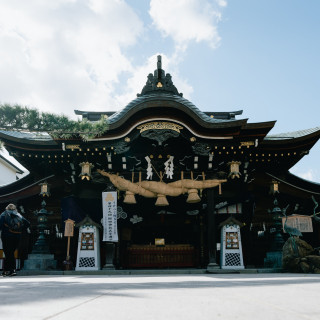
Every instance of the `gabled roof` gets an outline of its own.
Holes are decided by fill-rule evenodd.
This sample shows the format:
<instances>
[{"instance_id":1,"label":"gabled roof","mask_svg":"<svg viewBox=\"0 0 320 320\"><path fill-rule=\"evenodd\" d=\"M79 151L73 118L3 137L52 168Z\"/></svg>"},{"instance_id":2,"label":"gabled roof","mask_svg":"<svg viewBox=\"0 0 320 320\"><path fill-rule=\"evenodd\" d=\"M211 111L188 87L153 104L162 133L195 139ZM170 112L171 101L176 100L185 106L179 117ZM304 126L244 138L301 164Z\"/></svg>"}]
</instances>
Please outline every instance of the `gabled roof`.
<instances>
[{"instance_id":1,"label":"gabled roof","mask_svg":"<svg viewBox=\"0 0 320 320\"><path fill-rule=\"evenodd\" d=\"M244 226L244 224L236 219L232 216L231 216L219 224L219 228L223 227L224 226L229 224L230 225L235 224L239 226L240 226L240 228Z\"/></svg>"},{"instance_id":2,"label":"gabled roof","mask_svg":"<svg viewBox=\"0 0 320 320\"><path fill-rule=\"evenodd\" d=\"M199 110L193 103L186 99L178 95L167 93L162 93L160 96L158 92L154 92L156 93L151 93L143 95L138 97L132 101L123 109L115 113L109 117L109 124L112 125L119 121L123 118L132 110L137 106L147 102L156 101L169 101L176 102L181 105L182 105L195 116L205 122L212 124L220 124L224 122L229 122L240 121L233 118L228 119L224 119L213 117L211 117L207 114Z\"/></svg>"},{"instance_id":3,"label":"gabled roof","mask_svg":"<svg viewBox=\"0 0 320 320\"><path fill-rule=\"evenodd\" d=\"M96 227L100 229L102 229L102 226L99 224L95 222L87 215L86 216L82 221L81 221L75 225L78 228L85 225L91 225Z\"/></svg>"},{"instance_id":4,"label":"gabled roof","mask_svg":"<svg viewBox=\"0 0 320 320\"><path fill-rule=\"evenodd\" d=\"M104 116L110 117L117 113L117 111L88 111L74 110L75 114L78 115L82 116L83 119L86 119L90 121L99 121L103 115ZM239 110L237 111L232 111L228 112L228 111L223 112L211 111L206 111L202 113L204 113L212 118L221 119L235 119L235 116L240 115L242 115L243 111L244 110Z\"/></svg>"},{"instance_id":5,"label":"gabled roof","mask_svg":"<svg viewBox=\"0 0 320 320\"><path fill-rule=\"evenodd\" d=\"M273 148L303 147L303 152L307 152L320 137L320 128L267 136L268 132L274 127L275 121L248 123L248 119L236 119L235 115L242 115L242 110L230 112L202 112L191 102L182 96L172 82L171 75L162 70L161 56L158 56L157 68L153 74L149 74L147 81L140 94L123 109L117 112L91 112L75 110L77 114L89 119L89 115L96 117L107 114L109 122L109 130L99 137L87 140L94 141L112 140L121 139L135 130L139 125L155 121L171 121L183 126L193 135L202 139L235 139L258 144L268 151ZM46 133L37 133L6 131L0 131L0 138L7 144L8 148L33 151L58 151L62 149L63 139L53 139ZM74 138L74 143L79 143L80 139ZM73 142L68 140L69 144Z\"/></svg>"},{"instance_id":6,"label":"gabled roof","mask_svg":"<svg viewBox=\"0 0 320 320\"><path fill-rule=\"evenodd\" d=\"M140 94L137 94L137 98L132 101L123 109L110 115L108 119L110 127L109 128L110 131L120 127L123 123L135 114L141 111L144 112L151 109L156 113L156 109L162 108L164 111L158 111L158 114L169 113L171 110L172 113L183 112L201 126L209 128L226 126L227 127L246 125L247 119L237 120L234 115L241 115L243 110L231 112L202 112L191 102L183 97L182 93L179 93L177 89L172 82L171 75L162 69L161 56L158 56L157 69L148 75L147 81ZM76 109L76 114L81 114L87 118L97 117L97 114L82 112ZM101 111L100 115L107 115L107 113L102 113Z\"/></svg>"}]
</instances>

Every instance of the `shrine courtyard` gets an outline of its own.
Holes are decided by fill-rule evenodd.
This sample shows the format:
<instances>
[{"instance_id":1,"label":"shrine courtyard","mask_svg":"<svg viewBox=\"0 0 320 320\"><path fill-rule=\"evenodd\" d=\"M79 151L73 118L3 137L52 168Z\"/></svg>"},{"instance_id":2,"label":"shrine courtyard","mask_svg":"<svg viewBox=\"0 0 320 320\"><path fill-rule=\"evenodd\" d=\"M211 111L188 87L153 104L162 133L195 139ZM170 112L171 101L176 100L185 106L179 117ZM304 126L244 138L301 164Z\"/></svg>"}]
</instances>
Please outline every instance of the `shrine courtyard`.
<instances>
[{"instance_id":1,"label":"shrine courtyard","mask_svg":"<svg viewBox=\"0 0 320 320\"><path fill-rule=\"evenodd\" d=\"M164 275L126 275L108 276L104 275L68 276L20 276L0 279L0 313L2 319L138 319L250 319L319 319L320 311L319 297L320 287L320 275L308 274L289 274L272 273L268 274L232 274Z\"/></svg>"}]
</instances>

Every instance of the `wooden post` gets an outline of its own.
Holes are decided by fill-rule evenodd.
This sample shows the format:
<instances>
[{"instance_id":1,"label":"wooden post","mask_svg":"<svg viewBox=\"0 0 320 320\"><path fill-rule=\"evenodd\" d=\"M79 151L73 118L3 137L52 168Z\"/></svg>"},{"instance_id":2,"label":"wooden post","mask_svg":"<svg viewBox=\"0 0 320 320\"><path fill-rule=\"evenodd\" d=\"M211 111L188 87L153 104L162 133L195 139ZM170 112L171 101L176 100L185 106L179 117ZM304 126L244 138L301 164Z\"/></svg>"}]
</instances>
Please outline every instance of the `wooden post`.
<instances>
[{"instance_id":1,"label":"wooden post","mask_svg":"<svg viewBox=\"0 0 320 320\"><path fill-rule=\"evenodd\" d=\"M68 236L67 252L67 255L66 260L70 260L70 253L69 255L70 249L70 236Z\"/></svg>"},{"instance_id":2,"label":"wooden post","mask_svg":"<svg viewBox=\"0 0 320 320\"><path fill-rule=\"evenodd\" d=\"M73 237L74 233L74 221L70 219L67 219L65 222L65 229L64 236L67 237L68 237L67 250L67 255L66 259L63 263L65 264L66 268L66 270L68 270L72 269L72 263L70 260L70 238Z\"/></svg>"}]
</instances>

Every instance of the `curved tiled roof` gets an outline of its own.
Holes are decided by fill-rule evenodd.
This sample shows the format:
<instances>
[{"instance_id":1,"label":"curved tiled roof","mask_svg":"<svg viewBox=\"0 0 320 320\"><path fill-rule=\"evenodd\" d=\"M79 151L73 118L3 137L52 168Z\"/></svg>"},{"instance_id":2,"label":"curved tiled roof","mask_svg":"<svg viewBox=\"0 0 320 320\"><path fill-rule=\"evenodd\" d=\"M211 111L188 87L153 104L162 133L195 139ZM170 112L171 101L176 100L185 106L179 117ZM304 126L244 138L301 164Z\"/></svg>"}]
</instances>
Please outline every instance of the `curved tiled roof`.
<instances>
[{"instance_id":1,"label":"curved tiled roof","mask_svg":"<svg viewBox=\"0 0 320 320\"><path fill-rule=\"evenodd\" d=\"M218 123L238 121L234 119L219 119L213 118L209 116L205 113L201 111L192 103L188 100L178 95L168 93L160 92L150 94L146 94L138 97L132 101L123 109L115 113L108 118L110 124L116 123L121 119L131 110L135 107L145 102L152 101L172 101L180 104L186 107L202 120L208 123Z\"/></svg>"},{"instance_id":2,"label":"curved tiled roof","mask_svg":"<svg viewBox=\"0 0 320 320\"><path fill-rule=\"evenodd\" d=\"M289 172L285 172L283 175L277 176L279 175L267 172L265 173L280 182L285 183L290 186L312 194L315 194L320 195L320 184L316 182L304 179L288 171Z\"/></svg>"},{"instance_id":3,"label":"curved tiled roof","mask_svg":"<svg viewBox=\"0 0 320 320\"><path fill-rule=\"evenodd\" d=\"M314 128L308 129L291 132L275 134L266 136L264 140L283 140L299 138L314 133L318 131L320 131L320 127L316 127Z\"/></svg>"},{"instance_id":4,"label":"curved tiled roof","mask_svg":"<svg viewBox=\"0 0 320 320\"><path fill-rule=\"evenodd\" d=\"M13 131L8 131L0 130L0 134L4 134L4 135L19 139L37 140L40 141L51 141L53 140L51 136L48 133L44 132L31 132Z\"/></svg>"}]
</instances>

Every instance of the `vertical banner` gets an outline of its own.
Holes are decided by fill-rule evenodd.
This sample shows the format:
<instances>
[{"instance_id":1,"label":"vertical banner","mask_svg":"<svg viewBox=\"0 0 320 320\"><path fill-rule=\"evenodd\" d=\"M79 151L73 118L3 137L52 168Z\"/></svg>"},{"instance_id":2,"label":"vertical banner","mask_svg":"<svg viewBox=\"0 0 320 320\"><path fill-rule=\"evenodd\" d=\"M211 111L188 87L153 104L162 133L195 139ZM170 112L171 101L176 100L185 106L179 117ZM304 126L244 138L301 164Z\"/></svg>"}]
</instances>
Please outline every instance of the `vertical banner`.
<instances>
[{"instance_id":1,"label":"vertical banner","mask_svg":"<svg viewBox=\"0 0 320 320\"><path fill-rule=\"evenodd\" d=\"M114 242L118 242L117 219L117 192L103 192L102 195L103 217L103 241Z\"/></svg>"}]
</instances>

